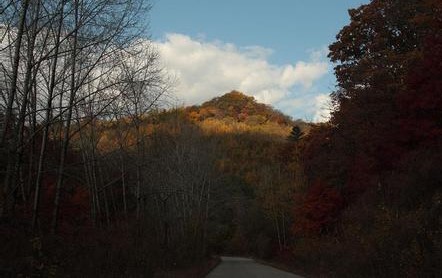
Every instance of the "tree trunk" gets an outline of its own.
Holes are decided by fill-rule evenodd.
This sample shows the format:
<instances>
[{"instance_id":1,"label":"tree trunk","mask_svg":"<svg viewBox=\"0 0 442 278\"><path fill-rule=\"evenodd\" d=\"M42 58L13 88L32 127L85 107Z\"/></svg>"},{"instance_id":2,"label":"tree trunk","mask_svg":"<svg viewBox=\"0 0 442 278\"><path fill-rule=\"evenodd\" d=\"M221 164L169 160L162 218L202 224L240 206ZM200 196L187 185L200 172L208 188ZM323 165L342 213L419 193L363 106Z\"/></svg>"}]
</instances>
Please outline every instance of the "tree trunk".
<instances>
[{"instance_id":1,"label":"tree trunk","mask_svg":"<svg viewBox=\"0 0 442 278\"><path fill-rule=\"evenodd\" d=\"M64 135L60 157L59 164L55 194L54 203L54 207L52 217L51 229L52 235L56 233L57 224L60 202L61 190L63 181L65 162L66 157L70 139L70 131L73 108L77 90L76 85L76 70L77 48L78 21L78 14L79 10L78 5L78 0L75 0L74 3L75 22L74 26L75 30L73 34L73 45L71 62L72 64L71 70L70 91L70 96L67 113L66 126L64 131Z\"/></svg>"},{"instance_id":2,"label":"tree trunk","mask_svg":"<svg viewBox=\"0 0 442 278\"><path fill-rule=\"evenodd\" d=\"M63 0L61 4L58 24L57 29L56 39L54 51L54 59L51 70L51 77L48 97L46 109L46 115L41 147L38 168L35 188L34 197L33 210L32 227L34 231L37 221L39 211L38 210L40 198L40 194L43 170L43 164L45 156L49 130L51 123L52 119L52 102L53 94L55 89L56 81L56 76L57 64L59 53L61 34L63 22L63 16L64 6L65 0Z\"/></svg>"}]
</instances>

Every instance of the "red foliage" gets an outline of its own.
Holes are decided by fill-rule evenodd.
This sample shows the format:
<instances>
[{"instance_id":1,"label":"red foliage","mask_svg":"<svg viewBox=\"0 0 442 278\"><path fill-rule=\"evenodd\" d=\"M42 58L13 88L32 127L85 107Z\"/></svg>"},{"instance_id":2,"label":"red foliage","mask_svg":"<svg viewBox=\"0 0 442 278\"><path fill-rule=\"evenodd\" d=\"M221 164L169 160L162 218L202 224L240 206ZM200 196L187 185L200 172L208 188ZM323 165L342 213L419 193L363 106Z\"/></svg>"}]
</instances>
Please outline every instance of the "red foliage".
<instances>
[{"instance_id":1,"label":"red foliage","mask_svg":"<svg viewBox=\"0 0 442 278\"><path fill-rule=\"evenodd\" d=\"M321 174L320 178L323 179L323 176L326 176L330 165L330 148L332 131L331 126L327 125L319 125L315 126L305 138L306 142L305 146L302 151L302 155L304 164L304 168L308 177L312 178L313 177L318 178L318 173L322 173Z\"/></svg>"},{"instance_id":2,"label":"red foliage","mask_svg":"<svg viewBox=\"0 0 442 278\"><path fill-rule=\"evenodd\" d=\"M403 143L410 148L414 148L420 145L434 146L441 143L442 133L442 38L435 36L427 39L424 48L424 57L409 75L407 79L408 86L408 90L402 92L398 97L398 103L402 112L399 120L401 128L399 137Z\"/></svg>"},{"instance_id":3,"label":"red foliage","mask_svg":"<svg viewBox=\"0 0 442 278\"><path fill-rule=\"evenodd\" d=\"M318 179L308 190L305 194L295 196L295 201L297 205L294 212L294 224L292 228L296 234L307 235L318 234L324 232L331 224L335 223L344 204L343 198L338 190L325 184L325 183Z\"/></svg>"},{"instance_id":4,"label":"red foliage","mask_svg":"<svg viewBox=\"0 0 442 278\"><path fill-rule=\"evenodd\" d=\"M361 194L367 189L372 186L376 180L376 174L373 170L374 159L364 154L360 154L355 157L354 162L348 174L346 185L344 189L346 200L349 201L354 200L357 196Z\"/></svg>"},{"instance_id":5,"label":"red foliage","mask_svg":"<svg viewBox=\"0 0 442 278\"><path fill-rule=\"evenodd\" d=\"M62 191L59 213L59 217L58 221L60 234L67 235L75 232L75 230L81 226L83 227L91 225L89 214L89 192L84 186L70 183L69 181L65 181ZM40 226L45 229L49 227L52 219L52 215L54 207L55 177L48 175L42 181L41 199L39 207L40 213L39 212ZM23 212L30 212L23 215L26 218L30 218L31 213L29 208L23 208Z\"/></svg>"}]
</instances>

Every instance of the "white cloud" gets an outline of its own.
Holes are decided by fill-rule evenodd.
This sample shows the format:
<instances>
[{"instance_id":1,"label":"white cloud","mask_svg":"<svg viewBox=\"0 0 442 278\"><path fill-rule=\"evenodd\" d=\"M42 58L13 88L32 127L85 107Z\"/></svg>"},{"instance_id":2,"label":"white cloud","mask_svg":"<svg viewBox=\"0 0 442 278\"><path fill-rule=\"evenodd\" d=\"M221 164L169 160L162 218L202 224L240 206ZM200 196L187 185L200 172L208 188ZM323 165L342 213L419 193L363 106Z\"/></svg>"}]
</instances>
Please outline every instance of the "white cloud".
<instances>
[{"instance_id":1,"label":"white cloud","mask_svg":"<svg viewBox=\"0 0 442 278\"><path fill-rule=\"evenodd\" d=\"M283 87L289 88L296 84L301 84L307 88L311 87L314 81L315 81L320 77L327 72L327 63L321 62L311 62L307 63L302 61L293 66L289 65L285 66L281 79Z\"/></svg>"},{"instance_id":2,"label":"white cloud","mask_svg":"<svg viewBox=\"0 0 442 278\"><path fill-rule=\"evenodd\" d=\"M316 122L321 122L326 121L330 118L331 108L331 100L329 95L327 94L320 94L315 97L315 112L316 110L313 120Z\"/></svg>"},{"instance_id":3,"label":"white cloud","mask_svg":"<svg viewBox=\"0 0 442 278\"><path fill-rule=\"evenodd\" d=\"M259 46L253 46L241 48L231 44L218 41L208 42L203 39L194 39L188 36L180 34L167 34L164 40L156 43L166 70L177 78L178 82L175 89L176 96L187 105L200 103L235 89L254 96L258 101L273 105L292 116L297 113L293 112L293 103L299 103L301 99L308 106L296 105L296 109L304 110L307 117L314 115L315 121L317 111L311 111L318 108L314 103L319 102L316 98L318 94L313 93L316 82L328 72L329 67L321 51L311 52L311 57L309 61L299 61L291 65L273 65L267 60L273 51Z\"/></svg>"}]
</instances>

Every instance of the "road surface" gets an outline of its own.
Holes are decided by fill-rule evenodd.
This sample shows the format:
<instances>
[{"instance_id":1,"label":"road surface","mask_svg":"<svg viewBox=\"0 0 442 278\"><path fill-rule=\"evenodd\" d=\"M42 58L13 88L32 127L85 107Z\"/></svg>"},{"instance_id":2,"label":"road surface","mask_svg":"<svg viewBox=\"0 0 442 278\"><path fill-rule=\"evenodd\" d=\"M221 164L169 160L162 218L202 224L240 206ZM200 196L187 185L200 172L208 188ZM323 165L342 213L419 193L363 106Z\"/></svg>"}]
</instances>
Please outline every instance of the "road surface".
<instances>
[{"instance_id":1,"label":"road surface","mask_svg":"<svg viewBox=\"0 0 442 278\"><path fill-rule=\"evenodd\" d=\"M213 270L209 274L206 278L301 278L303 277L287 272L268 266L260 264L256 262L252 259L236 257L221 257L221 263Z\"/></svg>"}]
</instances>

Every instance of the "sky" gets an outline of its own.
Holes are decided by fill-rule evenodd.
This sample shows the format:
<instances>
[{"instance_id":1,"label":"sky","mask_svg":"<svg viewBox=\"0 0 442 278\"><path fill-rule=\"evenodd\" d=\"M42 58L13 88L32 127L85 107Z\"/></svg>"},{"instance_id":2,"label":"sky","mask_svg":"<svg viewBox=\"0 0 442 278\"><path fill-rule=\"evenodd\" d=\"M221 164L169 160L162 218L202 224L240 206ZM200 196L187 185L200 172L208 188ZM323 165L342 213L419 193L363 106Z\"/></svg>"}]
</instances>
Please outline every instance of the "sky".
<instances>
[{"instance_id":1,"label":"sky","mask_svg":"<svg viewBox=\"0 0 442 278\"><path fill-rule=\"evenodd\" d=\"M150 29L151 37L160 53L164 69L177 80L173 89L179 104L188 105L198 104L233 90L238 90L255 97L259 101L271 105L295 119L301 119L318 122L327 120L329 115L329 94L334 90L336 82L333 72L333 66L327 58L328 48L342 27L349 23L348 9L368 3L368 0L180 0L152 0L153 7L150 13Z\"/></svg>"}]
</instances>

